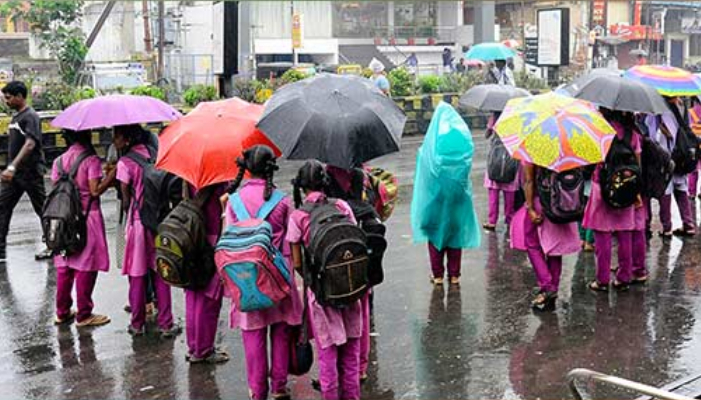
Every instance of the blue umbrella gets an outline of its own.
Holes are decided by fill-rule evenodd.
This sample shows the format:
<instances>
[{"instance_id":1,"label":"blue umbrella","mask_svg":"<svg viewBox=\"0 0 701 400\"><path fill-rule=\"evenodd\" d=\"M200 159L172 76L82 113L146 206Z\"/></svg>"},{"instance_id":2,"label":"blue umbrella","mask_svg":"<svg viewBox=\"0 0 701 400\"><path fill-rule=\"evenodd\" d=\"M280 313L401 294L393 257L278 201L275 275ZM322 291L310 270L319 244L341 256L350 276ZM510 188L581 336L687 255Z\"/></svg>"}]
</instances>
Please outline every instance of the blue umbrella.
<instances>
[{"instance_id":1,"label":"blue umbrella","mask_svg":"<svg viewBox=\"0 0 701 400\"><path fill-rule=\"evenodd\" d=\"M476 59L486 61L501 60L505 60L516 56L516 52L503 44L494 42L496 43L483 43L472 46L469 51L465 53L465 59Z\"/></svg>"}]
</instances>

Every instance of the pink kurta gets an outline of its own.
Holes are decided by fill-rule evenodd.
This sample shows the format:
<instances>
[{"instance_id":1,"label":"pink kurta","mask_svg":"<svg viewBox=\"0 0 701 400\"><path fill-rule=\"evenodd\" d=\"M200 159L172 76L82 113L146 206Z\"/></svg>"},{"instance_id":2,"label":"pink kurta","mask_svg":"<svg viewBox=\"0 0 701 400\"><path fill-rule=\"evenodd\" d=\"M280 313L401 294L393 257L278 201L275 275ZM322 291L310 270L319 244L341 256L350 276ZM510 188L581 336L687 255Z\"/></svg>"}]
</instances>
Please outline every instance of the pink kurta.
<instances>
[{"instance_id":1,"label":"pink kurta","mask_svg":"<svg viewBox=\"0 0 701 400\"><path fill-rule=\"evenodd\" d=\"M547 256L559 256L576 253L580 251L580 242L578 228L576 222L564 224L556 224L549 221L545 216L542 223L537 226L537 230L543 252ZM528 217L527 207L524 206L519 209L513 217L510 229L511 247L517 250L527 251L525 224ZM534 201L535 210L542 214L542 208L539 200L536 198Z\"/></svg>"},{"instance_id":2,"label":"pink kurta","mask_svg":"<svg viewBox=\"0 0 701 400\"><path fill-rule=\"evenodd\" d=\"M629 231L644 229L644 225L639 227L640 218L636 218L636 210L634 206L618 209L609 206L603 199L599 182L599 175L603 164L599 164L593 175L590 197L586 207L583 222L583 228L604 232ZM640 135L634 128L631 142L631 146L637 155L641 154L642 149ZM619 122L614 122L610 125L616 130L618 139L623 139L624 135L624 128Z\"/></svg>"},{"instance_id":3,"label":"pink kurta","mask_svg":"<svg viewBox=\"0 0 701 400\"><path fill-rule=\"evenodd\" d=\"M323 350L333 345L339 346L345 344L349 338L360 338L362 334L362 311L361 302L357 301L348 307L341 309L330 307L324 307L317 302L312 291L308 290L308 299L309 313L315 337ZM291 215L287 235L287 241L292 244L304 242L305 246L309 244L310 236L310 215L302 210L295 210ZM337 199L335 204L338 210L345 214L355 224L355 220L352 211L347 203ZM323 201L326 197L322 192L311 192L306 196L305 203L317 203Z\"/></svg>"},{"instance_id":4,"label":"pink kurta","mask_svg":"<svg viewBox=\"0 0 701 400\"><path fill-rule=\"evenodd\" d=\"M141 169L137 163L126 157L121 157L117 164L117 172L116 179L132 188L132 204L129 206L125 230L125 245L122 270L122 274L132 277L141 277L146 275L149 268L155 269L155 246L153 234L142 225L138 209L134 202L141 198L143 192L142 173ZM130 151L135 151L145 157L151 157L145 145L140 144L133 147Z\"/></svg>"},{"instance_id":5,"label":"pink kurta","mask_svg":"<svg viewBox=\"0 0 701 400\"><path fill-rule=\"evenodd\" d=\"M206 224L206 228L207 240L210 245L215 246L218 240L221 227L221 214L220 197L226 193L226 184L220 184L215 187L204 207L204 213ZM206 296L212 299L219 299L223 294L223 287L220 276L215 273L210 282L202 291ZM190 192L191 196L195 196L197 192L191 187Z\"/></svg>"},{"instance_id":6,"label":"pink kurta","mask_svg":"<svg viewBox=\"0 0 701 400\"><path fill-rule=\"evenodd\" d=\"M237 327L243 330L257 330L280 322L284 322L290 325L301 325L302 302L294 277L294 269L291 262L287 262L289 271L293 279L292 289L289 296L274 307L258 311L248 312L240 312L232 301L230 316L230 325L233 329ZM273 230L273 244L282 251L288 261L290 253L289 248L284 242L291 205L289 197L285 197L270 214L267 219ZM265 180L259 179L252 179L245 182L237 192L240 196L250 216L255 216L260 208L264 203ZM231 205L227 203L226 212L226 224L232 224L238 221Z\"/></svg>"},{"instance_id":7,"label":"pink kurta","mask_svg":"<svg viewBox=\"0 0 701 400\"><path fill-rule=\"evenodd\" d=\"M106 238L104 219L101 211L99 199L93 199L90 210L87 214L87 238L86 247L79 253L68 257L60 256L54 256L54 265L58 267L69 267L78 271L109 271L109 257ZM90 198L90 180L99 180L103 177L101 160L94 154L83 161L76 174L75 182L80 193L83 210L87 209ZM74 144L58 159L54 163L51 174L52 181L56 182L60 177L57 163L61 162L65 172L69 174L75 160L87 149L82 144Z\"/></svg>"}]
</instances>

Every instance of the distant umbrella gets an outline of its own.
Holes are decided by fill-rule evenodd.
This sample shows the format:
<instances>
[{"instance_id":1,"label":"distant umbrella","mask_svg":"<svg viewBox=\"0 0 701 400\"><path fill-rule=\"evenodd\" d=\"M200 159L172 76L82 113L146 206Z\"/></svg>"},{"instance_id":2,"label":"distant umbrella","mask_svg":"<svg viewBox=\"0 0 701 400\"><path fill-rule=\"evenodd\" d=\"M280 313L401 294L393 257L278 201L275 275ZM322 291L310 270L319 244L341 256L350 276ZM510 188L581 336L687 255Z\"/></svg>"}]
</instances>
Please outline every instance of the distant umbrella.
<instances>
[{"instance_id":1,"label":"distant umbrella","mask_svg":"<svg viewBox=\"0 0 701 400\"><path fill-rule=\"evenodd\" d=\"M501 43L482 43L472 46L465 54L465 59L476 59L484 61L505 60L516 56L516 52L510 48Z\"/></svg>"},{"instance_id":2,"label":"distant umbrella","mask_svg":"<svg viewBox=\"0 0 701 400\"><path fill-rule=\"evenodd\" d=\"M524 89L514 87L509 85L487 84L483 85L478 85L471 88L460 97L459 106L473 108L485 111L502 111L505 107L507 102L513 98L526 97L530 96L530 93Z\"/></svg>"}]
</instances>

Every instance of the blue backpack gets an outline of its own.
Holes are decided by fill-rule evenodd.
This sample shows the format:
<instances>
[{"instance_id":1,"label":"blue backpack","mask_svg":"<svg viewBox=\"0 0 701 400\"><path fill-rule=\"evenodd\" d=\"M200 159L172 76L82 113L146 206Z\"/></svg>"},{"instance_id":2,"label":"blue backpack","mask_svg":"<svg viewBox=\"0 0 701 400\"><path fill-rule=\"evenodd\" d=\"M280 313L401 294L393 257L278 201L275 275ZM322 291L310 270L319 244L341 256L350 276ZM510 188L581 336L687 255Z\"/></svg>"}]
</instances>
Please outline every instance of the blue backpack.
<instances>
[{"instance_id":1,"label":"blue backpack","mask_svg":"<svg viewBox=\"0 0 701 400\"><path fill-rule=\"evenodd\" d=\"M273 235L272 226L265 220L269 215L284 198L284 193L275 190L268 201L263 204L254 219L250 216L239 194L231 195L229 201L238 221L226 228L216 247L215 262L219 273L232 296L234 302L240 311L247 312L266 309L274 306L290 295L292 277L282 255L272 242Z\"/></svg>"}]
</instances>

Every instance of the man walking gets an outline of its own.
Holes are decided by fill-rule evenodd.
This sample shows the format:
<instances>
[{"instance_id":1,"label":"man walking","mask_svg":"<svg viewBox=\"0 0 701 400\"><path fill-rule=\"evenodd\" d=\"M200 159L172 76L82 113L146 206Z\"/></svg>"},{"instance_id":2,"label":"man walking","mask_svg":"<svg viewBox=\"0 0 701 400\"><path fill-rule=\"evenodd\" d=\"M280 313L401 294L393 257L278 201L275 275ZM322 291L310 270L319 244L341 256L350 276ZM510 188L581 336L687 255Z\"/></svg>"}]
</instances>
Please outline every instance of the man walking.
<instances>
[{"instance_id":1,"label":"man walking","mask_svg":"<svg viewBox=\"0 0 701 400\"><path fill-rule=\"evenodd\" d=\"M14 81L7 84L2 90L6 103L15 113L9 126L8 166L0 175L0 261L5 261L7 238L12 214L15 207L24 193L28 193L33 209L40 218L45 200L44 174L45 162L42 147L42 140L41 123L38 115L32 108L27 105L27 89L24 83L19 81ZM37 260L51 257L51 252L47 249L35 255Z\"/></svg>"}]
</instances>

